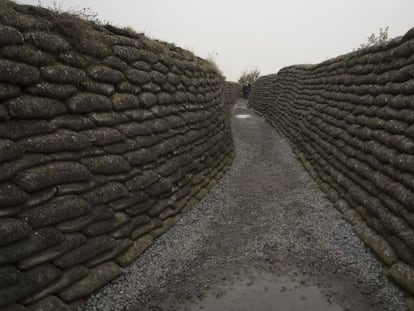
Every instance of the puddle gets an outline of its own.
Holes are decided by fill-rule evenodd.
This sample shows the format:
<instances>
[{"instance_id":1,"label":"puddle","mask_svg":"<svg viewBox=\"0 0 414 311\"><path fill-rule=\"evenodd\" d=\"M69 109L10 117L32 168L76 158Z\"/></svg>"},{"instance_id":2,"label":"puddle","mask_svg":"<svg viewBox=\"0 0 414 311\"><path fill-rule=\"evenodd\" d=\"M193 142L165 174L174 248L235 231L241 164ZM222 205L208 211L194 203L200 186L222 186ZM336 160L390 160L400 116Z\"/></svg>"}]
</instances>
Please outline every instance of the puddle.
<instances>
[{"instance_id":1,"label":"puddle","mask_svg":"<svg viewBox=\"0 0 414 311\"><path fill-rule=\"evenodd\" d=\"M316 287L296 282L291 279L285 278L272 279L264 277L265 278L239 280L230 285L222 285L215 293L209 293L197 303L189 307L193 311L197 310L212 311L220 310L227 311L344 311L341 307L333 303L329 302L327 297Z\"/></svg>"},{"instance_id":2,"label":"puddle","mask_svg":"<svg viewBox=\"0 0 414 311\"><path fill-rule=\"evenodd\" d=\"M249 114L238 114L234 116L237 118L242 119L250 118L252 116Z\"/></svg>"}]
</instances>

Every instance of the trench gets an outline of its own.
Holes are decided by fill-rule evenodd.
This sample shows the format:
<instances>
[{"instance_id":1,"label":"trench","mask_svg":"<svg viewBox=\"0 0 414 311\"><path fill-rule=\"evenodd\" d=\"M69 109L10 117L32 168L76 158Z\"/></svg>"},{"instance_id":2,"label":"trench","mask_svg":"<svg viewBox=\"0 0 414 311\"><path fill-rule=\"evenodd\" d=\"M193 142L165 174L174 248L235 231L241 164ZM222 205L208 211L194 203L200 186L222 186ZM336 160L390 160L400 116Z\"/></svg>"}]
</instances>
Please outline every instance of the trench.
<instances>
[{"instance_id":1,"label":"trench","mask_svg":"<svg viewBox=\"0 0 414 311\"><path fill-rule=\"evenodd\" d=\"M351 227L333 207L294 155L288 141L248 107L246 100L239 100L234 106L232 114L232 127L236 151L234 162L225 175L203 200L188 213L183 214L177 225L156 240L138 260L126 269L124 274L91 296L84 305L83 310L253 310L303 311L307 310L330 311L345 310L362 311L399 311L406 310L404 293L383 276L381 263L353 232Z\"/></svg>"}]
</instances>

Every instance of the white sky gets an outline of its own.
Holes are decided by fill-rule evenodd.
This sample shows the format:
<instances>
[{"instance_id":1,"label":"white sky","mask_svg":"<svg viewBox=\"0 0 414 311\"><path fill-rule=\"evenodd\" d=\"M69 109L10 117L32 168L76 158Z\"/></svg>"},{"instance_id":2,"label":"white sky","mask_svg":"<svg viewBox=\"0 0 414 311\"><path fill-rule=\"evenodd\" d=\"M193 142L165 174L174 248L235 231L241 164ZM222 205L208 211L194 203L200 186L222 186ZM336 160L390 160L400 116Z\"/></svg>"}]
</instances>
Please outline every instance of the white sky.
<instances>
[{"instance_id":1,"label":"white sky","mask_svg":"<svg viewBox=\"0 0 414 311\"><path fill-rule=\"evenodd\" d=\"M54 2L63 9L88 7L99 15L100 20L108 21L117 26L130 26L138 32L143 32L150 37L174 43L184 48L189 49L199 56L204 58L211 55L229 80L237 80L243 70L259 69L262 74L274 73L284 66L295 64L314 63L351 51L362 43L366 42L369 35L374 32L378 34L380 27L390 26L389 37L402 36L408 29L414 26L414 0L260 0L116 0L41 0L41 6L52 7ZM39 0L16 0L20 3L39 5Z\"/></svg>"}]
</instances>

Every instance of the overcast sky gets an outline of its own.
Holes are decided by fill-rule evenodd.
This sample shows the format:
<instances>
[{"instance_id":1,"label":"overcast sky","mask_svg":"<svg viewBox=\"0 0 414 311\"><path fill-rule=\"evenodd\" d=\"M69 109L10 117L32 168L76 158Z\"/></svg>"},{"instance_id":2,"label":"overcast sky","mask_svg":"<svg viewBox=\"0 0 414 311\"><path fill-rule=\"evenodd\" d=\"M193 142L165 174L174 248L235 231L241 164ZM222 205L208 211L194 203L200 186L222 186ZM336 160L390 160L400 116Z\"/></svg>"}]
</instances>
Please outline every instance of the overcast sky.
<instances>
[{"instance_id":1,"label":"overcast sky","mask_svg":"<svg viewBox=\"0 0 414 311\"><path fill-rule=\"evenodd\" d=\"M374 32L378 34L380 27L390 26L389 37L402 36L409 28L414 27L414 0L283 0L129 0L41 0L41 6L52 7L54 2L63 9L88 7L99 15L99 18L118 26L128 26L153 38L174 43L192 51L202 58L213 56L216 62L229 80L237 80L243 70L259 69L262 74L276 73L282 67L293 64L315 63L350 51L367 41L367 37ZM37 5L39 0L19 0L16 2Z\"/></svg>"}]
</instances>

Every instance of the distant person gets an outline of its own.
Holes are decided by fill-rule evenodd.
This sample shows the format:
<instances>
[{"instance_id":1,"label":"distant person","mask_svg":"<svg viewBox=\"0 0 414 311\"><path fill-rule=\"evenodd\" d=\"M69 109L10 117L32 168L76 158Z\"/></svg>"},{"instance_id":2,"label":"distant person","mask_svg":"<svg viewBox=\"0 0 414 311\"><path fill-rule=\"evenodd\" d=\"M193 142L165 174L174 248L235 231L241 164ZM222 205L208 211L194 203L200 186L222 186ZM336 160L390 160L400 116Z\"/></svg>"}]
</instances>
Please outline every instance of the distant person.
<instances>
[{"instance_id":1,"label":"distant person","mask_svg":"<svg viewBox=\"0 0 414 311\"><path fill-rule=\"evenodd\" d=\"M242 89L244 98L247 99L250 91L250 87L248 82L246 82L245 84L244 82Z\"/></svg>"}]
</instances>

